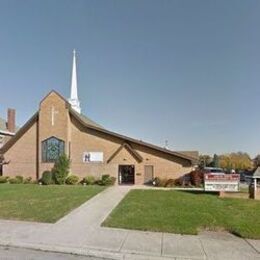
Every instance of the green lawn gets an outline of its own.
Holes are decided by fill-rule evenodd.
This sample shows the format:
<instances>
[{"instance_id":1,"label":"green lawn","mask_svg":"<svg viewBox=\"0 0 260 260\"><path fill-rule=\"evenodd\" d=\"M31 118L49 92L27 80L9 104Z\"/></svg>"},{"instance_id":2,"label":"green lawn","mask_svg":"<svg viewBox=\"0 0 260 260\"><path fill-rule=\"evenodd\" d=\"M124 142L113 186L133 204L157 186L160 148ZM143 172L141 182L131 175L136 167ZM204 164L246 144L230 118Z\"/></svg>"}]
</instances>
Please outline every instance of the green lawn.
<instances>
[{"instance_id":1,"label":"green lawn","mask_svg":"<svg viewBox=\"0 0 260 260\"><path fill-rule=\"evenodd\" d=\"M260 239L260 202L252 200L246 199L220 198L213 194L207 194L200 192L195 193L184 191L132 190L127 195L113 211L103 224L104 226L131 229L167 232L185 234L196 234L201 230L225 230L242 237Z\"/></svg>"},{"instance_id":2,"label":"green lawn","mask_svg":"<svg viewBox=\"0 0 260 260\"><path fill-rule=\"evenodd\" d=\"M98 186L70 186L60 185L43 186L31 184L23 185L25 184L0 184L0 219L19 220L33 221L53 223L98 193L104 189L104 187Z\"/></svg>"}]
</instances>

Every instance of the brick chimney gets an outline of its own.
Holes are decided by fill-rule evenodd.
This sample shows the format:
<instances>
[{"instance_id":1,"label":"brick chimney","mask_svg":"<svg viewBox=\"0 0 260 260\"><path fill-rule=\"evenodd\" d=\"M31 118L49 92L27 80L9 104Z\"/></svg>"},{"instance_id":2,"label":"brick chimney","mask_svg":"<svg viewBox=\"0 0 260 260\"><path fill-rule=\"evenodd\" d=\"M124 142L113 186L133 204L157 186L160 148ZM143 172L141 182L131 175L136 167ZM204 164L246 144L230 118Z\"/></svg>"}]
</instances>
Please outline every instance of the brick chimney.
<instances>
[{"instance_id":1,"label":"brick chimney","mask_svg":"<svg viewBox=\"0 0 260 260\"><path fill-rule=\"evenodd\" d=\"M9 108L7 114L7 128L9 132L15 133L15 109L13 109Z\"/></svg>"}]
</instances>

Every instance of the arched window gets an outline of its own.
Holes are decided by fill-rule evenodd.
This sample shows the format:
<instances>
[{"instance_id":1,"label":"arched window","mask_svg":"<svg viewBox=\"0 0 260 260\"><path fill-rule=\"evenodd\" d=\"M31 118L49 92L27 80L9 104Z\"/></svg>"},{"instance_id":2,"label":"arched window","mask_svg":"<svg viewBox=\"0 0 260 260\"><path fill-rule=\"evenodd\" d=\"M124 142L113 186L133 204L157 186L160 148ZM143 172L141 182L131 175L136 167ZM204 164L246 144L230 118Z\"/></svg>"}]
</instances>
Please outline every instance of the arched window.
<instances>
[{"instance_id":1,"label":"arched window","mask_svg":"<svg viewBox=\"0 0 260 260\"><path fill-rule=\"evenodd\" d=\"M47 139L43 141L42 142L42 162L55 162L58 158L60 155L64 154L64 141L59 139L55 137L51 137Z\"/></svg>"}]
</instances>

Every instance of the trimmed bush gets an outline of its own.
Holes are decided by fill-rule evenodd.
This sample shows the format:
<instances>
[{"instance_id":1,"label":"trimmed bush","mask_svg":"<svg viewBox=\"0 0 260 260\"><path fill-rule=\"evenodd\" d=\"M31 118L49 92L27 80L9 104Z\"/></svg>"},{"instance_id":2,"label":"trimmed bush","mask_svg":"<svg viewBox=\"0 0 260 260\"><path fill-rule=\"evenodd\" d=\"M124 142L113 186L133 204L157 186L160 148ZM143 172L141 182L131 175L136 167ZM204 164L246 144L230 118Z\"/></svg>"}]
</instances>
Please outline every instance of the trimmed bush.
<instances>
[{"instance_id":1,"label":"trimmed bush","mask_svg":"<svg viewBox=\"0 0 260 260\"><path fill-rule=\"evenodd\" d=\"M160 178L159 177L155 177L153 180L153 182L152 182L154 186L158 187L160 182Z\"/></svg>"},{"instance_id":2,"label":"trimmed bush","mask_svg":"<svg viewBox=\"0 0 260 260\"><path fill-rule=\"evenodd\" d=\"M108 185L114 185L116 181L116 177L111 176L110 179L110 184Z\"/></svg>"},{"instance_id":3,"label":"trimmed bush","mask_svg":"<svg viewBox=\"0 0 260 260\"><path fill-rule=\"evenodd\" d=\"M182 186L183 182L183 178L181 177L177 179L162 179L158 177L155 177L153 181L153 185L157 187L169 187Z\"/></svg>"},{"instance_id":4,"label":"trimmed bush","mask_svg":"<svg viewBox=\"0 0 260 260\"><path fill-rule=\"evenodd\" d=\"M175 182L177 180L172 179L168 179L165 184L165 187L174 187L176 185Z\"/></svg>"},{"instance_id":5,"label":"trimmed bush","mask_svg":"<svg viewBox=\"0 0 260 260\"><path fill-rule=\"evenodd\" d=\"M111 175L102 175L101 178L102 179L98 181L98 184L103 186L107 186L114 185L116 180L116 178L114 177L109 176Z\"/></svg>"},{"instance_id":6,"label":"trimmed bush","mask_svg":"<svg viewBox=\"0 0 260 260\"><path fill-rule=\"evenodd\" d=\"M201 186L203 183L203 172L199 170L194 170L196 171L192 171L190 174L190 178L191 184L197 187Z\"/></svg>"},{"instance_id":7,"label":"trimmed bush","mask_svg":"<svg viewBox=\"0 0 260 260\"><path fill-rule=\"evenodd\" d=\"M53 184L53 175L51 171L45 171L42 173L42 177L40 181L43 185L49 185Z\"/></svg>"},{"instance_id":8,"label":"trimmed bush","mask_svg":"<svg viewBox=\"0 0 260 260\"><path fill-rule=\"evenodd\" d=\"M8 177L6 176L0 176L0 183L7 183L8 181Z\"/></svg>"},{"instance_id":9,"label":"trimmed bush","mask_svg":"<svg viewBox=\"0 0 260 260\"><path fill-rule=\"evenodd\" d=\"M20 179L15 177L16 178L9 178L9 180L8 180L10 184L20 184L23 182L20 182Z\"/></svg>"},{"instance_id":10,"label":"trimmed bush","mask_svg":"<svg viewBox=\"0 0 260 260\"><path fill-rule=\"evenodd\" d=\"M97 182L96 181L95 177L91 176L85 176L87 177L83 178L82 183L86 183L88 185L93 185Z\"/></svg>"},{"instance_id":11,"label":"trimmed bush","mask_svg":"<svg viewBox=\"0 0 260 260\"><path fill-rule=\"evenodd\" d=\"M66 181L66 184L70 185L74 185L78 183L79 181L79 177L75 175L71 175L67 177L65 183Z\"/></svg>"},{"instance_id":12,"label":"trimmed bush","mask_svg":"<svg viewBox=\"0 0 260 260\"><path fill-rule=\"evenodd\" d=\"M60 156L55 163L53 168L52 171L55 182L57 184L62 185L60 184L65 184L65 181L69 173L70 161L68 157L64 154Z\"/></svg>"},{"instance_id":13,"label":"trimmed bush","mask_svg":"<svg viewBox=\"0 0 260 260\"><path fill-rule=\"evenodd\" d=\"M25 178L23 183L26 184L32 184L33 182L32 181L32 177L27 177L26 180Z\"/></svg>"},{"instance_id":14,"label":"trimmed bush","mask_svg":"<svg viewBox=\"0 0 260 260\"><path fill-rule=\"evenodd\" d=\"M19 176L19 175L15 177L18 181L18 183L23 183L23 176Z\"/></svg>"},{"instance_id":15,"label":"trimmed bush","mask_svg":"<svg viewBox=\"0 0 260 260\"><path fill-rule=\"evenodd\" d=\"M182 186L183 184L183 178L181 177L177 179L175 179L175 185L178 186Z\"/></svg>"},{"instance_id":16,"label":"trimmed bush","mask_svg":"<svg viewBox=\"0 0 260 260\"><path fill-rule=\"evenodd\" d=\"M165 179L163 179L158 177L155 177L153 181L154 186L159 187L165 187L167 183L168 179L163 178Z\"/></svg>"}]
</instances>

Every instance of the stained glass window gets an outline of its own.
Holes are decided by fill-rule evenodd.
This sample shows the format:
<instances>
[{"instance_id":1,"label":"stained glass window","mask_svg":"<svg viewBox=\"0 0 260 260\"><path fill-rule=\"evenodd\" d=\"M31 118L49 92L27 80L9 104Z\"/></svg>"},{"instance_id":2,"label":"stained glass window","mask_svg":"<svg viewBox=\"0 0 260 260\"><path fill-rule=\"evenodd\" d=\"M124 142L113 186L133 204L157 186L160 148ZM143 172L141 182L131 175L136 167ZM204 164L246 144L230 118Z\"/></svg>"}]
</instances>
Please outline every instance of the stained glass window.
<instances>
[{"instance_id":1,"label":"stained glass window","mask_svg":"<svg viewBox=\"0 0 260 260\"><path fill-rule=\"evenodd\" d=\"M60 155L64 154L64 141L61 140L55 137L52 137L42 141L42 161L45 162L55 162L58 158Z\"/></svg>"}]
</instances>

